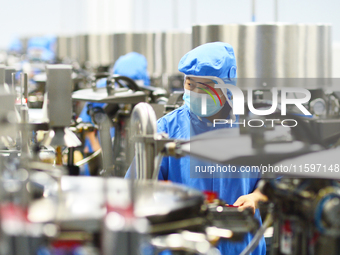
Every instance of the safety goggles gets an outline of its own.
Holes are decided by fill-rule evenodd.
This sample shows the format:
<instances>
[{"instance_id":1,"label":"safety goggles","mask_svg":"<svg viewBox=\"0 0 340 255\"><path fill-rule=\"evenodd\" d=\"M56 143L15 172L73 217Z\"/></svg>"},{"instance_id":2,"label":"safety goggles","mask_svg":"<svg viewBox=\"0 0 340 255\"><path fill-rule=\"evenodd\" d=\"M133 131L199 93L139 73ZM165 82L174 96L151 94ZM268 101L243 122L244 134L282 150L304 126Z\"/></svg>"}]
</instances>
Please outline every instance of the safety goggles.
<instances>
[{"instance_id":1,"label":"safety goggles","mask_svg":"<svg viewBox=\"0 0 340 255\"><path fill-rule=\"evenodd\" d=\"M232 103L228 97L227 92L227 88L224 86L227 82L218 77L212 76L201 76L189 75L185 75L184 80L184 84L185 84L188 77L190 80L190 91L193 91L199 93L206 93L212 96L216 96L220 99L223 94L231 108L233 107Z\"/></svg>"}]
</instances>

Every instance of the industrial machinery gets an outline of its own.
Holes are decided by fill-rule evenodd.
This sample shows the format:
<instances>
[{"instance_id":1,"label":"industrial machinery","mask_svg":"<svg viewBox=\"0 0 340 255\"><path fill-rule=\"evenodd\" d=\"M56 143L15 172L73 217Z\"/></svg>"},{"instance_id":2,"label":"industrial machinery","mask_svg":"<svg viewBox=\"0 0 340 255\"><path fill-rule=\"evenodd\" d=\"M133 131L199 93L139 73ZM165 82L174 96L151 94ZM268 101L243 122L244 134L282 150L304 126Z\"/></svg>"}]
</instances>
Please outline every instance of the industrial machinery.
<instances>
[{"instance_id":1,"label":"industrial machinery","mask_svg":"<svg viewBox=\"0 0 340 255\"><path fill-rule=\"evenodd\" d=\"M237 74L238 78L331 78L332 74L331 61L332 57L331 52L331 46L332 26L328 24L299 23L295 24L283 23L270 23L266 24L256 23L247 23L243 24L207 25L196 25L192 27L192 48L205 43L219 41L226 42L232 45L234 49L238 69Z\"/></svg>"},{"instance_id":2,"label":"industrial machinery","mask_svg":"<svg viewBox=\"0 0 340 255\"><path fill-rule=\"evenodd\" d=\"M21 74L19 103L14 108L16 96L10 88L17 85L9 78L14 71L0 67L0 134L1 138L0 165L0 255L81 254L155 254L168 249L175 254L219 254L215 247L219 240L239 241L247 231L254 233L254 239L241 255L250 254L267 228L272 224L274 228L270 254L315 255L339 253L338 241L340 234L339 211L340 202L338 149L340 134L340 98L338 80L331 78L331 26L326 24L254 24L239 24L194 26L191 33L124 33L108 35L82 35L58 38L58 58L69 63L80 63L73 70L77 75L73 77L78 85L72 95L72 66L48 66L46 77L35 77L38 85L46 83L49 120L42 123L28 123L27 106L21 96L27 97L27 75ZM188 141L172 139L165 134L158 134L156 123L158 118L182 105L183 76L177 73L177 62L189 49L211 41L225 41L234 46L238 67L236 85L252 103L253 108L264 111L272 107L275 88L280 102L283 87L307 88L311 95L309 102L302 105L313 115L303 117L298 108L288 104L286 116L280 115L281 103L271 115L263 116L250 113L250 104L244 104L245 114L236 119L239 129L221 129L193 137ZM226 205L216 194L205 193L180 185L156 181L162 156L183 157L188 155L224 166L242 166L254 172L214 173L215 178L249 178L254 174L263 178L258 187L270 199L263 206L267 215L261 228L249 210L242 211ZM121 55L135 50L146 56L155 87L137 86L130 78L103 73L91 74L95 70L107 71L109 65ZM99 129L102 149L91 156L75 164L73 160L74 148L81 146L77 136L85 130ZM105 107L88 109L95 124L78 123L72 115L72 101L104 103ZM98 177L79 177L79 167L101 153L103 157L103 170ZM41 144L31 134L37 130L46 130L48 134ZM130 180L116 177L124 175L133 160ZM107 79L105 88L96 88L96 82L103 77ZM42 154L54 157L52 163L42 163ZM108 130L113 126L116 132L113 143ZM69 155L66 163L61 158L62 150ZM291 93L287 97L297 99L302 95ZM195 168L191 167L190 174L195 178ZM211 173L207 172L202 177L211 178ZM257 122L266 124L254 127Z\"/></svg>"},{"instance_id":3,"label":"industrial machinery","mask_svg":"<svg viewBox=\"0 0 340 255\"><path fill-rule=\"evenodd\" d=\"M148 64L148 72L150 75L153 86L166 89L168 93L182 89L182 80L183 76L177 71L177 65L181 57L192 48L191 41L191 34L187 32L153 32L148 33L121 33L93 35L79 35L71 37L67 37L61 36L57 38L57 58L61 61L77 61L86 70L86 65L90 64L93 69L87 71L105 70L121 56L133 51L142 54L146 57Z\"/></svg>"},{"instance_id":4,"label":"industrial machinery","mask_svg":"<svg viewBox=\"0 0 340 255\"><path fill-rule=\"evenodd\" d=\"M155 254L165 249L192 254L208 254L217 250L213 246L220 238L238 241L246 232L254 232L259 226L259 222L253 218L252 213L247 210L240 212L235 207L227 207L223 201L219 201L216 196L206 199L203 193L186 187L169 183L159 183L152 181L125 180L117 178L66 176L78 174L70 161L66 165L62 163L61 155L62 147L69 147L69 157L72 159L72 147L80 145L78 138L71 131L72 108L71 95L72 90L71 67L66 65L47 66L47 79L48 101L47 108L49 129L41 145L55 147L56 158L53 164L42 163L37 156L41 147L28 141L30 129L25 117L22 124L15 117L15 96L5 91L1 94L1 114L3 121L1 125L1 137L14 136L20 131L19 147L15 151L8 147L1 151L0 165L1 181L0 215L1 237L0 254L80 254L139 254L144 249L151 250ZM124 88L115 89L113 95L108 95L105 87L104 100L130 100L133 95L145 98L146 93L142 91L132 92ZM25 108L21 107L22 114ZM154 125L156 119L154 114ZM120 80L116 79L112 83Z\"/></svg>"},{"instance_id":5,"label":"industrial machinery","mask_svg":"<svg viewBox=\"0 0 340 255\"><path fill-rule=\"evenodd\" d=\"M199 191L169 183L160 183L144 179L156 179L159 164L162 156L181 156L190 155L224 164L258 166L262 164L272 164L285 162L294 163L293 159L300 155L315 159L324 152L334 160L327 163L336 164L336 149L332 149L321 139L316 139L304 118L290 113L286 117L300 122L296 129L292 129L290 135L266 135L280 129L276 124L272 129L266 127L240 134L232 129L202 134L188 141L177 141L169 138L164 134L156 134L156 116L151 106L145 103L139 103L133 109L131 115L132 126L130 136L135 143L136 157L137 180L123 180L118 178L65 176L72 173L69 167L55 166L34 161L28 155L24 161L21 153L13 153L6 148L8 156L1 158L2 175L7 177L2 180L1 219L2 237L8 244L20 242L24 245L0 246L1 253L6 254L9 249L12 254L35 254L42 251L47 251L51 254L81 251L85 254L104 254L121 253L138 254L143 250L156 254L160 251L168 249L189 254L210 254L216 251L213 246L220 237L236 241L245 233L255 231L260 227L249 210L241 212L216 198L208 199ZM263 192L269 196L269 208L270 218L259 231L250 248L256 247L256 240L273 219L275 228L273 243L278 244L272 254L322 254L325 239L328 243L327 248L337 251L336 243L338 232L337 213L338 186L332 181L284 179L280 180L267 179L262 186ZM57 65L48 68L49 113L50 131L44 142L57 145L66 145L70 147L70 140L78 146L78 141L71 138L69 127L71 122L71 67ZM108 86L94 92L92 88L87 90L88 94L76 92L72 96L92 101L123 103L135 98L145 99L146 92L123 88L110 88L119 78L111 76L108 80ZM225 146L227 142L234 152L226 154ZM286 250L287 237L291 238L292 245ZM11 224L17 224L22 227L14 232ZM2 108L6 117L12 109ZM65 87L60 91L53 91L56 87L60 88L61 84ZM63 105L57 102L59 98L63 99ZM279 114L270 117L280 119ZM13 130L2 128L3 132ZM210 150L208 146L214 146L214 150ZM308 247L314 247L311 253ZM306 134L300 138L301 132Z\"/></svg>"},{"instance_id":6,"label":"industrial machinery","mask_svg":"<svg viewBox=\"0 0 340 255\"><path fill-rule=\"evenodd\" d=\"M47 88L50 94L48 102L49 122L50 130L43 143L56 146L56 165L42 163L34 156L29 156L21 145L21 150L13 152L7 148L1 154L0 162L1 184L0 212L1 232L0 254L113 254L146 254L144 249L151 251L155 254L166 249L194 254L211 254L216 251L213 246L221 238L239 241L244 233L257 231L259 224L248 210L240 212L235 208L225 206L224 202L210 196L207 200L201 192L182 186L169 183L159 183L152 181L125 180L117 178L66 176L72 174L70 167L59 165L60 153L58 146L65 145L70 147L79 143L69 129L71 114L71 67L62 65L48 66ZM3 98L8 98L7 108L1 107L2 120L1 136L15 135L16 131L12 128L17 126L10 117L14 112L14 96L3 94ZM65 86L59 91L54 91L55 87ZM56 118L59 113L64 115ZM62 100L65 105L59 105Z\"/></svg>"},{"instance_id":7,"label":"industrial machinery","mask_svg":"<svg viewBox=\"0 0 340 255\"><path fill-rule=\"evenodd\" d=\"M264 179L260 185L262 192L268 196L270 202L271 212L274 222L274 231L270 254L338 254L339 250L338 243L340 230L338 221L339 217L339 198L340 190L338 182L339 174L339 162L337 158L339 154L339 148L321 152L302 156L293 159L280 162L278 166L294 166L298 169L286 173L280 174L282 178L276 178ZM271 177L276 176L272 172Z\"/></svg>"},{"instance_id":8,"label":"industrial machinery","mask_svg":"<svg viewBox=\"0 0 340 255\"><path fill-rule=\"evenodd\" d=\"M92 109L90 103L88 111L92 118L94 123L99 126L100 139L105 149L102 149L103 154L103 162L108 162L103 164L104 171L109 175L114 176L124 176L128 167L132 161L133 155L131 148L131 143L129 137L128 125L132 109L137 102L149 102L154 104L167 102L166 96L167 92L163 89L150 86L139 86L131 79L127 77L118 75L110 75L107 73L99 73L88 77L91 88L77 91L73 93L73 100L78 101L83 101L101 103L105 103L103 108L96 107ZM100 88L96 88L96 82L103 78L107 78L106 87ZM112 143L109 129L112 125L115 129L115 135ZM114 171L112 167L114 165Z\"/></svg>"},{"instance_id":9,"label":"industrial machinery","mask_svg":"<svg viewBox=\"0 0 340 255\"><path fill-rule=\"evenodd\" d=\"M297 121L299 125L292 128L290 133L280 131L279 121L272 127L251 129L246 133L239 133L232 129L216 130L193 137L188 141L170 139L163 135L155 133L155 128L152 124L155 117L151 107L141 103L135 107L132 117L132 125L135 125L136 159L136 179L157 179L158 174L157 169L162 156L174 156L178 157L189 155L219 163L223 166L242 166L250 171L236 172L227 178L249 178L249 172L258 172L263 178L260 185L262 192L270 198L267 204L268 216L263 226L255 236L253 241L241 255L249 254L256 246L265 229L274 221L274 234L270 254L324 254L325 249L329 254L338 254L338 248L337 243L340 232L338 220L339 216L339 201L340 189L337 180L339 176L339 163L338 159L339 149L330 148L330 144L319 138L302 117L292 114L287 114L287 118ZM271 114L268 118L277 120L284 118L279 114ZM223 172L214 172L214 177L226 177ZM232 149L226 150L225 144ZM195 176L191 168L191 176ZM207 178L212 174L207 172ZM136 122L143 125L134 124Z\"/></svg>"}]
</instances>

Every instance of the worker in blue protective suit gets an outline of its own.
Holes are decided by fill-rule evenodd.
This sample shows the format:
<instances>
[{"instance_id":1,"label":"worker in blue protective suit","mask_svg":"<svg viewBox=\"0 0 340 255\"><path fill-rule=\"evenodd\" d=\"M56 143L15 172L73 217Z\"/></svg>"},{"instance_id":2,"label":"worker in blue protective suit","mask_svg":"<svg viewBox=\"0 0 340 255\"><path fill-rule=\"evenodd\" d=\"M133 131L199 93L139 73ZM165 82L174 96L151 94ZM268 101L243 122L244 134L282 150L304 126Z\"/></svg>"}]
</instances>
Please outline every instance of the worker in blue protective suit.
<instances>
[{"instance_id":1,"label":"worker in blue protective suit","mask_svg":"<svg viewBox=\"0 0 340 255\"><path fill-rule=\"evenodd\" d=\"M181 59L178 66L179 71L185 74L184 86L185 92L183 97L185 104L181 107L164 116L158 120L157 125L158 132L164 132L168 134L170 138L186 139L203 133L209 131L222 128L231 128L230 124L219 125L213 126L213 119L225 119L236 118L232 112L232 108L231 97L228 90L221 88L215 88L217 83L230 83L235 85L236 71L236 62L234 52L232 46L226 43L216 42L202 45L190 51L185 55ZM199 176L194 174L192 170L197 165L205 165L204 161L196 159L192 157L187 156L178 159L171 157L164 158L160 167L159 180L169 180L176 183L181 183L197 189L217 192L220 198L228 204L237 206L241 209L248 207L252 208L257 218L261 221L259 211L256 207L259 201L266 199L257 188L257 184L259 180L258 174L249 174L240 176L224 174L217 174ZM242 242L230 242L222 240L218 247L222 255L239 255L242 251L252 239L252 235L249 233ZM266 251L264 237L252 255L263 255ZM206 101L206 110L202 111L203 96ZM225 154L233 150L226 143L226 147ZM130 172L134 167L134 162L125 176L130 176Z\"/></svg>"},{"instance_id":2,"label":"worker in blue protective suit","mask_svg":"<svg viewBox=\"0 0 340 255\"><path fill-rule=\"evenodd\" d=\"M135 52L131 52L119 57L115 63L113 67L113 74L115 74L128 77L132 79L139 85L150 86L150 80L147 69L147 62L146 58L142 54ZM92 153L100 148L100 143L95 132L88 132L86 135L84 150L85 153ZM107 104L101 103L86 103L79 116L83 122L92 123L91 117L88 113L88 107L98 107L103 108ZM99 88L106 87L106 77L98 81L96 85ZM115 129L112 127L110 131L111 137L114 137ZM86 167L85 171L88 172L89 171Z\"/></svg>"},{"instance_id":3,"label":"worker in blue protective suit","mask_svg":"<svg viewBox=\"0 0 340 255\"><path fill-rule=\"evenodd\" d=\"M142 85L149 86L150 84L150 79L147 70L147 61L145 57L143 55L136 52L131 52L118 58L118 59L115 63L113 69L114 74L118 74L124 76L126 76L134 80L137 84L138 85Z\"/></svg>"},{"instance_id":4,"label":"worker in blue protective suit","mask_svg":"<svg viewBox=\"0 0 340 255\"><path fill-rule=\"evenodd\" d=\"M8 50L10 53L14 53L18 54L23 53L23 46L21 40L18 38L14 38L11 42Z\"/></svg>"},{"instance_id":5,"label":"worker in blue protective suit","mask_svg":"<svg viewBox=\"0 0 340 255\"><path fill-rule=\"evenodd\" d=\"M27 49L27 54L29 59L32 60L37 60L51 63L55 61L56 53L56 46L57 38L54 36L43 36L39 37L33 37L28 40Z\"/></svg>"}]
</instances>

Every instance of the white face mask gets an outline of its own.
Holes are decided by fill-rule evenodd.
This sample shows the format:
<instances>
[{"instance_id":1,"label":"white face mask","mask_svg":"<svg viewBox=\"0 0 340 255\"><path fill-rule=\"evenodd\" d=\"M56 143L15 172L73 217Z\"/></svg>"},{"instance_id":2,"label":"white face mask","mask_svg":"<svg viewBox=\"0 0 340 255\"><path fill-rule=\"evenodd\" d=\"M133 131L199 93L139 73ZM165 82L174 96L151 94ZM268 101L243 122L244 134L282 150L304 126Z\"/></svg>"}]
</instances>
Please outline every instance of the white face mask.
<instances>
[{"instance_id":1,"label":"white face mask","mask_svg":"<svg viewBox=\"0 0 340 255\"><path fill-rule=\"evenodd\" d=\"M185 75L184 80L185 83L186 78L191 78L189 77L196 78L209 79L215 82L215 84L225 84L225 83L221 78L213 76L199 76L189 75ZM231 108L233 108L233 104L232 103L228 97L227 93L227 89L222 86L221 90L225 97L227 101Z\"/></svg>"},{"instance_id":2,"label":"white face mask","mask_svg":"<svg viewBox=\"0 0 340 255\"><path fill-rule=\"evenodd\" d=\"M185 92L183 96L183 101L184 99L185 103L190 109L194 114L200 117L208 117L213 115L219 112L223 107L224 106L220 104L218 97L214 95L212 96L211 96L207 94L199 93L195 92L185 89Z\"/></svg>"},{"instance_id":3,"label":"white face mask","mask_svg":"<svg viewBox=\"0 0 340 255\"><path fill-rule=\"evenodd\" d=\"M183 95L183 99L188 106L191 110L193 112L197 115L202 117L207 117L213 115L219 111L223 106L218 110L217 111L218 105L218 101L216 100L216 96L213 95L214 98L217 104L217 105L211 103L214 101L211 97L212 96L207 96L212 100L211 102L209 98L210 103L208 108L208 105L207 106L206 116L202 116L202 111L198 109L205 108L201 106L197 107L198 103L199 102L190 103L189 99L191 95L194 95L192 91L187 91L191 94L190 95L186 95L186 94ZM221 78L213 76L201 76L189 75L185 75L184 79L184 83L185 82L187 78L197 78L208 79L212 80L216 84L222 84L224 85L225 83ZM222 86L221 90L226 99L226 101L229 105L231 107L230 116L231 119L236 120L236 118L232 111L233 107L232 101L229 98L227 94L227 89ZM216 112L210 115L208 115L212 112ZM202 94L200 93L195 93L198 94ZM210 108L209 112L208 109L209 108ZM189 106L191 105L192 107ZM197 112L198 114L195 113Z\"/></svg>"}]
</instances>

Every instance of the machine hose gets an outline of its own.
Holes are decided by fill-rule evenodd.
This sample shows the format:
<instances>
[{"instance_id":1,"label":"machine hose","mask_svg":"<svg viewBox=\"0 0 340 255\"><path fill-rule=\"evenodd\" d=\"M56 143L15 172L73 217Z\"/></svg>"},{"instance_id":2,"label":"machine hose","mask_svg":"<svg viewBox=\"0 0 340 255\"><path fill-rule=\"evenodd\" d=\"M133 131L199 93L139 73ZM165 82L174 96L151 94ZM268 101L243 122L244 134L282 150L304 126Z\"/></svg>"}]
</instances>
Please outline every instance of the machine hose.
<instances>
[{"instance_id":1,"label":"machine hose","mask_svg":"<svg viewBox=\"0 0 340 255\"><path fill-rule=\"evenodd\" d=\"M267 228L272 225L273 221L273 219L272 214L268 214L266 218L261 227L254 236L252 240L248 245L242 252L240 255L249 255L258 245Z\"/></svg>"}]
</instances>

